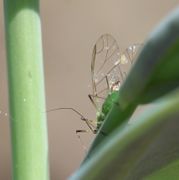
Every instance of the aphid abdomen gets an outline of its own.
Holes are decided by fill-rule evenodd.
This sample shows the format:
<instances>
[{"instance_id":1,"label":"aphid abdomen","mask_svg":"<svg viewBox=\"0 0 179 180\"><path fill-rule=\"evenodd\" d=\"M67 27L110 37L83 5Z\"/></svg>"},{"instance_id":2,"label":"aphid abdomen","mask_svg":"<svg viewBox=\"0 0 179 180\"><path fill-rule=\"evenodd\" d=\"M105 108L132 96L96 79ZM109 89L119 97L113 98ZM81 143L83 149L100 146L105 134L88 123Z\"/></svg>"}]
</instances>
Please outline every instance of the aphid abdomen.
<instances>
[{"instance_id":1,"label":"aphid abdomen","mask_svg":"<svg viewBox=\"0 0 179 180\"><path fill-rule=\"evenodd\" d=\"M98 114L97 115L97 126L96 130L98 131L102 124L105 118L112 107L113 103L117 100L119 92L118 94L118 91L111 91L113 92L109 93L105 101L102 106L102 111Z\"/></svg>"}]
</instances>

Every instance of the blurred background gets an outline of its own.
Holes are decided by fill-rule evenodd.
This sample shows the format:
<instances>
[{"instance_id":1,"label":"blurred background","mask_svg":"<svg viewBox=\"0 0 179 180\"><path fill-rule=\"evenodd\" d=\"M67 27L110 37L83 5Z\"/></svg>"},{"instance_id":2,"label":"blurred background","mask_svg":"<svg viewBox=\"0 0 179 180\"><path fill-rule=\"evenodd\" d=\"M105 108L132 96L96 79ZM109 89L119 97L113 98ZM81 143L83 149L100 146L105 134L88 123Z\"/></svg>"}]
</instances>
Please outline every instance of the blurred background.
<instances>
[{"instance_id":1,"label":"blurred background","mask_svg":"<svg viewBox=\"0 0 179 180\"><path fill-rule=\"evenodd\" d=\"M87 118L92 119L96 118L96 112L87 95L91 92L91 80L90 67L92 50L95 43L101 34L106 33L112 34L118 42L122 50L134 43L140 43L144 42L150 32L156 25L164 17L179 4L179 0L149 0L95 0L55 0L53 1L41 0L41 9L43 40L44 54L44 62L46 93L47 109L59 107L73 107L81 113ZM85 155L85 151L75 132L78 129L88 129L76 114L68 110L49 112L48 115L49 152L49 154L51 180L67 179L79 166ZM0 179L11 180L11 159L9 122L7 113L8 109L7 81L6 70L3 13L3 0L0 4L0 95ZM94 137L91 132L80 134L82 140L87 148Z\"/></svg>"}]
</instances>

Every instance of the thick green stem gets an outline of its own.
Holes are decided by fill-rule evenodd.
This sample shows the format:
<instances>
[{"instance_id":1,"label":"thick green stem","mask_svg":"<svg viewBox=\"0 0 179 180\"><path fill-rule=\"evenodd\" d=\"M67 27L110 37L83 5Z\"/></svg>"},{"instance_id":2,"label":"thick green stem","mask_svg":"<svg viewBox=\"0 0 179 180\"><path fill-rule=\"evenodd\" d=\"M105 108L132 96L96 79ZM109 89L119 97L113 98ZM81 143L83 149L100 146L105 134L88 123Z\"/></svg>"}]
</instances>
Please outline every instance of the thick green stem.
<instances>
[{"instance_id":1,"label":"thick green stem","mask_svg":"<svg viewBox=\"0 0 179 180\"><path fill-rule=\"evenodd\" d=\"M41 30L41 26L39 14L39 4L38 0L4 0L6 35L7 56L9 91L10 114L11 124L11 134L13 162L13 180L48 180L48 153L47 130L45 107L44 85L43 72L42 53Z\"/></svg>"}]
</instances>

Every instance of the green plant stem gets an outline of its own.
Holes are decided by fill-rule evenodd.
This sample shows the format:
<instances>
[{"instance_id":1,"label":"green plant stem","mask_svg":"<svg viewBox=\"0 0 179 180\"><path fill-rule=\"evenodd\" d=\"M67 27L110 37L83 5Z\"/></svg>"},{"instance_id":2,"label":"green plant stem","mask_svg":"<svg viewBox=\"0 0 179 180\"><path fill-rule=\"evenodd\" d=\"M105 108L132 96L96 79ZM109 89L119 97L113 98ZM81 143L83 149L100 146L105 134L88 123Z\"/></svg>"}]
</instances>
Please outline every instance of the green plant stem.
<instances>
[{"instance_id":1,"label":"green plant stem","mask_svg":"<svg viewBox=\"0 0 179 180\"><path fill-rule=\"evenodd\" d=\"M48 150L47 129L45 107L44 85L43 72L42 53L41 30L41 26L39 14L39 0L4 0L5 21L6 29L5 28L6 36L7 58L9 89L10 116L11 130L12 153L13 159L13 180L48 180Z\"/></svg>"}]
</instances>

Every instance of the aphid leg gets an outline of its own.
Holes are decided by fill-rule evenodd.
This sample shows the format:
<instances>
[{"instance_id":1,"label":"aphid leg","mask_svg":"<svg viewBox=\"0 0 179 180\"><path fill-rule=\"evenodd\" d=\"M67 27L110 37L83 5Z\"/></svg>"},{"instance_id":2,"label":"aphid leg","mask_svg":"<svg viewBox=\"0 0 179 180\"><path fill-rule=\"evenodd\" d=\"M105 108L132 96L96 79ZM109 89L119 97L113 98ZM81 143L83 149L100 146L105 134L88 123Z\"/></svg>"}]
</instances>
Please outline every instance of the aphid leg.
<instances>
[{"instance_id":1,"label":"aphid leg","mask_svg":"<svg viewBox=\"0 0 179 180\"><path fill-rule=\"evenodd\" d=\"M96 106L94 99L93 101L94 96L90 94L88 96L91 102L95 108L97 110L98 110L97 105Z\"/></svg>"},{"instance_id":2,"label":"aphid leg","mask_svg":"<svg viewBox=\"0 0 179 180\"><path fill-rule=\"evenodd\" d=\"M110 84L109 86L109 81L107 76L105 76L107 87L111 92Z\"/></svg>"},{"instance_id":3,"label":"aphid leg","mask_svg":"<svg viewBox=\"0 0 179 180\"><path fill-rule=\"evenodd\" d=\"M89 131L87 130L76 130L76 134L85 152L87 153L87 148L80 135L80 133L86 133ZM89 121L86 122L88 126L93 133L94 134L96 134L96 129L93 129L90 125L90 121L88 122Z\"/></svg>"},{"instance_id":4,"label":"aphid leg","mask_svg":"<svg viewBox=\"0 0 179 180\"><path fill-rule=\"evenodd\" d=\"M90 130L93 134L96 134L96 127L93 120L90 120L84 117L80 112L73 108L53 108L55 109L51 109L46 112L48 112L60 110L71 110L80 116L81 120L83 120L86 124ZM81 136L78 134L82 133L86 133L89 131L87 130L76 130L76 133L77 137L79 140L85 152L87 152L87 148L82 140Z\"/></svg>"},{"instance_id":5,"label":"aphid leg","mask_svg":"<svg viewBox=\"0 0 179 180\"><path fill-rule=\"evenodd\" d=\"M92 123L92 120L90 120L84 117L80 112L73 108L53 108L55 109L51 109L46 112L50 112L60 110L71 110L80 116L80 119L84 121L92 132L95 134L95 127Z\"/></svg>"},{"instance_id":6,"label":"aphid leg","mask_svg":"<svg viewBox=\"0 0 179 180\"><path fill-rule=\"evenodd\" d=\"M93 125L93 120L86 119L85 121L90 130L94 133L92 134L96 134L96 128L94 124Z\"/></svg>"},{"instance_id":7,"label":"aphid leg","mask_svg":"<svg viewBox=\"0 0 179 180\"><path fill-rule=\"evenodd\" d=\"M97 106L97 104L95 102L94 98L96 98L100 99L104 101L106 99L103 97L101 97L97 95L94 95L88 94L88 96L91 102L95 108L98 113L100 110ZM101 92L102 92L102 91L101 90Z\"/></svg>"}]
</instances>

